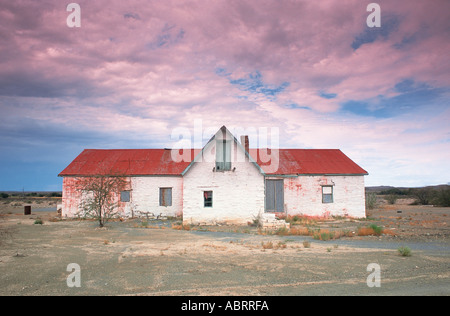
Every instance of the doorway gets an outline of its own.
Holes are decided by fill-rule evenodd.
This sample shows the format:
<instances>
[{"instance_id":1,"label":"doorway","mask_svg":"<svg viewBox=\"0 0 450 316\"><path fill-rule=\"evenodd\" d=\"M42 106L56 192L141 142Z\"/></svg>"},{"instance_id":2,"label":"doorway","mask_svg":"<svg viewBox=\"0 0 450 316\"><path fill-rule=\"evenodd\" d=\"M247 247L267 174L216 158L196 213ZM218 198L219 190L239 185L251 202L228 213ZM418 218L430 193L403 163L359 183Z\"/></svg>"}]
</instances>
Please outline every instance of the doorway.
<instances>
[{"instance_id":1,"label":"doorway","mask_svg":"<svg viewBox=\"0 0 450 316\"><path fill-rule=\"evenodd\" d=\"M283 180L266 180L265 185L266 183L265 190L265 212L284 212L284 185Z\"/></svg>"}]
</instances>

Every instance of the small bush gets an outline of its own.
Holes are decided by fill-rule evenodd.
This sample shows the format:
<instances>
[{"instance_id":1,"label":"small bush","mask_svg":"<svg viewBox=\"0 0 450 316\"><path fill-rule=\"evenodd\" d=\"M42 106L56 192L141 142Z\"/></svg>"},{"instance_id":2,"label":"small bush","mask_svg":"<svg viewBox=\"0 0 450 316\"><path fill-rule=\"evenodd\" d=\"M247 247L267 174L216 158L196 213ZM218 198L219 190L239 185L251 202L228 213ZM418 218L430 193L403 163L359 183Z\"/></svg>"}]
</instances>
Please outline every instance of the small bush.
<instances>
[{"instance_id":1,"label":"small bush","mask_svg":"<svg viewBox=\"0 0 450 316\"><path fill-rule=\"evenodd\" d=\"M258 228L262 228L263 226L262 218L262 214L260 213L256 216L254 216L251 226L257 227Z\"/></svg>"},{"instance_id":2,"label":"small bush","mask_svg":"<svg viewBox=\"0 0 450 316\"><path fill-rule=\"evenodd\" d=\"M357 231L357 235L360 236L369 236L374 235L374 232L372 228L368 227L359 227Z\"/></svg>"},{"instance_id":3,"label":"small bush","mask_svg":"<svg viewBox=\"0 0 450 316\"><path fill-rule=\"evenodd\" d=\"M370 227L371 228L373 229L375 235L380 236L383 232L383 231L382 227L378 226L375 224L371 224Z\"/></svg>"},{"instance_id":4,"label":"small bush","mask_svg":"<svg viewBox=\"0 0 450 316\"><path fill-rule=\"evenodd\" d=\"M329 241L327 240L334 239L334 233L327 230L322 230L316 231L313 233L313 238L316 240Z\"/></svg>"},{"instance_id":5,"label":"small bush","mask_svg":"<svg viewBox=\"0 0 450 316\"><path fill-rule=\"evenodd\" d=\"M398 198L399 197L395 194L390 194L386 196L386 199L389 204L394 205L396 202Z\"/></svg>"},{"instance_id":6,"label":"small bush","mask_svg":"<svg viewBox=\"0 0 450 316\"><path fill-rule=\"evenodd\" d=\"M267 242L262 242L261 244L263 249L285 249L287 248L286 241L280 241L276 244L275 244L271 241Z\"/></svg>"},{"instance_id":7,"label":"small bush","mask_svg":"<svg viewBox=\"0 0 450 316\"><path fill-rule=\"evenodd\" d=\"M429 205L431 200L433 199L434 192L430 188L424 187L426 188L415 188L409 189L409 194L412 196L417 200L418 204L425 205Z\"/></svg>"},{"instance_id":8,"label":"small bush","mask_svg":"<svg viewBox=\"0 0 450 316\"><path fill-rule=\"evenodd\" d=\"M327 241L331 239L332 238L332 234L327 232L324 232L320 234L320 240Z\"/></svg>"},{"instance_id":9,"label":"small bush","mask_svg":"<svg viewBox=\"0 0 450 316\"><path fill-rule=\"evenodd\" d=\"M44 222L40 219L36 219L34 223L35 224L37 224L42 225L43 223Z\"/></svg>"},{"instance_id":10,"label":"small bush","mask_svg":"<svg viewBox=\"0 0 450 316\"><path fill-rule=\"evenodd\" d=\"M374 224L372 224L368 227L359 227L357 231L357 235L360 236L374 236L372 235L380 236L383 232L383 228Z\"/></svg>"},{"instance_id":11,"label":"small bush","mask_svg":"<svg viewBox=\"0 0 450 316\"><path fill-rule=\"evenodd\" d=\"M182 225L172 224L172 229L179 230L185 230L189 231L191 230L191 226L188 224L189 225L180 224Z\"/></svg>"},{"instance_id":12,"label":"small bush","mask_svg":"<svg viewBox=\"0 0 450 316\"><path fill-rule=\"evenodd\" d=\"M411 249L409 247L405 246L398 248L398 251L401 256L407 257L411 256Z\"/></svg>"},{"instance_id":13,"label":"small bush","mask_svg":"<svg viewBox=\"0 0 450 316\"><path fill-rule=\"evenodd\" d=\"M450 189L443 189L437 192L436 191L436 195L434 201L433 201L435 205L445 207L449 207L450 205Z\"/></svg>"},{"instance_id":14,"label":"small bush","mask_svg":"<svg viewBox=\"0 0 450 316\"><path fill-rule=\"evenodd\" d=\"M311 234L309 229L304 227L292 227L290 230L290 235L301 236L310 236Z\"/></svg>"},{"instance_id":15,"label":"small bush","mask_svg":"<svg viewBox=\"0 0 450 316\"><path fill-rule=\"evenodd\" d=\"M288 228L284 227L280 228L276 231L276 233L274 234L282 236L286 236L290 234L290 232Z\"/></svg>"},{"instance_id":16,"label":"small bush","mask_svg":"<svg viewBox=\"0 0 450 316\"><path fill-rule=\"evenodd\" d=\"M367 209L371 210L375 208L376 204L377 198L375 193L367 193L366 196L366 209Z\"/></svg>"}]
</instances>

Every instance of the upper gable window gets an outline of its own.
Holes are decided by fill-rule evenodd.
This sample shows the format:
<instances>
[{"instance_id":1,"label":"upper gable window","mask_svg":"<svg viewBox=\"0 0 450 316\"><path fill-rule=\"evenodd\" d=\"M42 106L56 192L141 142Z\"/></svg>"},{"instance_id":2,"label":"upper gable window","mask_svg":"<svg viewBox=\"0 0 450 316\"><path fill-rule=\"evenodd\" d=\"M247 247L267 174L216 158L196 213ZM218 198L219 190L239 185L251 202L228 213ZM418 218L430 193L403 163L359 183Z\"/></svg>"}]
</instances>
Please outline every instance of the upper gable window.
<instances>
[{"instance_id":1,"label":"upper gable window","mask_svg":"<svg viewBox=\"0 0 450 316\"><path fill-rule=\"evenodd\" d=\"M221 140L216 140L216 171L226 171L231 170L231 141L224 140L220 139Z\"/></svg>"}]
</instances>

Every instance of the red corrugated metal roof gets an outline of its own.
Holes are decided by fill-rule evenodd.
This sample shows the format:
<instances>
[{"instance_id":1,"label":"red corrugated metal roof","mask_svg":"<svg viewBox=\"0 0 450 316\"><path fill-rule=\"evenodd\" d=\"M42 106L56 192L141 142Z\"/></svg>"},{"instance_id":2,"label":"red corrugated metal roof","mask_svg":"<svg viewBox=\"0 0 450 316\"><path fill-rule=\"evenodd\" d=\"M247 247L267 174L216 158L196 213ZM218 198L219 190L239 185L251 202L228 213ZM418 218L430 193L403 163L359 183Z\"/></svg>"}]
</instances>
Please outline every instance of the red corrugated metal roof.
<instances>
[{"instance_id":1,"label":"red corrugated metal roof","mask_svg":"<svg viewBox=\"0 0 450 316\"><path fill-rule=\"evenodd\" d=\"M181 175L184 170L189 166L190 162L174 162L171 157L171 150L165 149L132 149L104 150L86 149L65 169L60 174L60 176L85 176L101 174L128 175L128 176L145 175ZM333 174L364 175L368 172L360 167L338 149L279 149L278 170L274 171L269 167L270 162L263 163L256 149L250 149L250 154L266 174L288 175L299 174ZM190 150L192 159L201 151L197 149ZM271 156L271 151L267 153Z\"/></svg>"},{"instance_id":2,"label":"red corrugated metal roof","mask_svg":"<svg viewBox=\"0 0 450 316\"><path fill-rule=\"evenodd\" d=\"M316 174L331 174L366 175L368 173L349 158L340 149L279 149L279 153L278 170L273 172L269 167L271 162L262 163L261 159L261 155L258 155L257 163L266 173L271 174L287 175L298 174L307 174L311 175ZM256 150L251 149L250 153L252 157L256 157ZM276 153L271 153L269 150L268 155L272 155L276 158Z\"/></svg>"},{"instance_id":3,"label":"red corrugated metal roof","mask_svg":"<svg viewBox=\"0 0 450 316\"><path fill-rule=\"evenodd\" d=\"M189 164L189 162L173 162L171 155L171 150L165 149L114 149L108 150L86 149L66 168L58 176L89 176L101 174L114 175L126 175L130 176L143 175L180 175ZM191 154L192 160L198 151L192 149Z\"/></svg>"}]
</instances>

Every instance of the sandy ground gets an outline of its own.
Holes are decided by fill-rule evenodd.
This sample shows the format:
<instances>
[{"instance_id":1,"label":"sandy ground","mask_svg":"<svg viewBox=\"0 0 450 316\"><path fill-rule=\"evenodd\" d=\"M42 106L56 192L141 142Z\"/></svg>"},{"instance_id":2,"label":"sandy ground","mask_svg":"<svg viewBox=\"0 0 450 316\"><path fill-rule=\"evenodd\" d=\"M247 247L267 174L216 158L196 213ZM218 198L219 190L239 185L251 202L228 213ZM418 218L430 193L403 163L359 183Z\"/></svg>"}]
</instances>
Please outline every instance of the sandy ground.
<instances>
[{"instance_id":1,"label":"sandy ground","mask_svg":"<svg viewBox=\"0 0 450 316\"><path fill-rule=\"evenodd\" d=\"M0 229L8 231L8 235L2 237L0 248L0 295L164 295L171 296L200 295L261 296L300 295L450 295L450 258L449 227L450 209L404 205L384 206L369 213L370 219L364 222L341 220L327 221L315 224L332 229L353 229L375 223L396 232L397 236L348 237L325 242L302 236L257 235L253 230L224 226L190 231L172 229L170 223L155 222L148 228L143 228L139 220L111 223L105 228L99 229L94 221L56 221L56 212L40 212L35 209L30 217L23 215L23 207L1 207ZM70 273L66 268L71 262L80 265L81 287L68 287L66 281ZM369 287L366 281L371 272L366 269L371 262L380 265L380 287ZM412 257L402 257L396 250L400 245L412 248ZM44 225L34 224L37 218L42 218ZM310 248L305 248L303 241L310 241Z\"/></svg>"}]
</instances>

